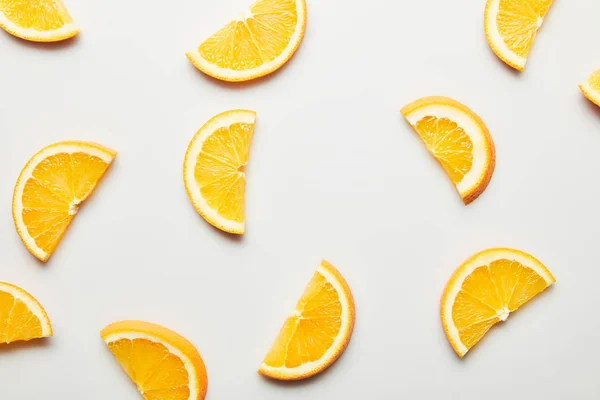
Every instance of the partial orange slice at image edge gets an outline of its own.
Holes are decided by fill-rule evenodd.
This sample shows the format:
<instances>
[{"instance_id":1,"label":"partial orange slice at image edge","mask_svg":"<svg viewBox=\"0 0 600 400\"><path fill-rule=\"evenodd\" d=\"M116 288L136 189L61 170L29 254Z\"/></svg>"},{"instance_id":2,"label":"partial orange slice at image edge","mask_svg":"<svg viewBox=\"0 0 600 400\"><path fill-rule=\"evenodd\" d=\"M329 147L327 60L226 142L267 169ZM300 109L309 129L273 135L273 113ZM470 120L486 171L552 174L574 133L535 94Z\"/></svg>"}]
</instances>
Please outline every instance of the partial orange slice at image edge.
<instances>
[{"instance_id":1,"label":"partial orange slice at image edge","mask_svg":"<svg viewBox=\"0 0 600 400\"><path fill-rule=\"evenodd\" d=\"M208 381L205 365L195 346L182 336L175 332L156 324L140 321L121 321L109 325L101 331L101 337L129 377L136 385L139 391L146 400L202 400L206 396Z\"/></svg>"},{"instance_id":2,"label":"partial orange slice at image edge","mask_svg":"<svg viewBox=\"0 0 600 400\"><path fill-rule=\"evenodd\" d=\"M326 260L322 262L299 300L293 313L287 318L276 339L260 367L258 372L266 377L281 380L299 380L311 377L323 371L334 363L346 349L351 337L355 321L355 306L351 291L342 275L330 264Z\"/></svg>"},{"instance_id":3,"label":"partial orange slice at image edge","mask_svg":"<svg viewBox=\"0 0 600 400\"><path fill-rule=\"evenodd\" d=\"M4 282L0 282L0 343L6 344L18 341L27 341L40 338L49 337L53 335L51 324L46 312L39 302L30 294L26 291L14 285Z\"/></svg>"},{"instance_id":4,"label":"partial orange slice at image edge","mask_svg":"<svg viewBox=\"0 0 600 400\"><path fill-rule=\"evenodd\" d=\"M556 282L549 270L538 260L532 256L519 250L503 248L487 249L475 255L462 264L455 272L449 281L444 291L441 302L441 322L446 335L455 352L462 358L476 344L480 341L492 326L507 319L510 314Z\"/></svg>"},{"instance_id":5,"label":"partial orange slice at image edge","mask_svg":"<svg viewBox=\"0 0 600 400\"><path fill-rule=\"evenodd\" d=\"M579 85L580 90L582 91L585 97L596 105L600 107L600 69L594 72L587 80Z\"/></svg>"},{"instance_id":6,"label":"partial orange slice at image edge","mask_svg":"<svg viewBox=\"0 0 600 400\"><path fill-rule=\"evenodd\" d=\"M69 39L75 36L79 33L79 29L75 24L69 13L61 0L0 0L0 27L12 35L25 40L37 42L55 42Z\"/></svg>"},{"instance_id":7,"label":"partial orange slice at image edge","mask_svg":"<svg viewBox=\"0 0 600 400\"><path fill-rule=\"evenodd\" d=\"M200 44L196 49L187 53L187 57L196 68L211 77L225 81L235 82L252 80L269 74L277 70L287 62L294 54L302 41L306 24L306 0L257 0L245 14L234 20Z\"/></svg>"},{"instance_id":8,"label":"partial orange slice at image edge","mask_svg":"<svg viewBox=\"0 0 600 400\"><path fill-rule=\"evenodd\" d=\"M487 0L484 16L484 25L486 38L491 49L501 60L511 67L519 71L524 71L530 50L534 42L537 32L541 27L545 17L552 4L552 0Z\"/></svg>"},{"instance_id":9,"label":"partial orange slice at image edge","mask_svg":"<svg viewBox=\"0 0 600 400\"><path fill-rule=\"evenodd\" d=\"M16 183L13 195L12 210L14 223L19 236L28 250L41 261L47 261L58 245L80 206L92 193L115 157L116 152L98 144L86 142L68 141L54 144L43 148L30 159L22 170Z\"/></svg>"},{"instance_id":10,"label":"partial orange slice at image edge","mask_svg":"<svg viewBox=\"0 0 600 400\"><path fill-rule=\"evenodd\" d=\"M466 206L480 196L487 187L492 177L495 168L496 158L495 145L483 120L466 106L459 102L450 98L441 96L432 96L419 99L407 105L400 110L402 114L420 137L429 151L439 162L455 186Z\"/></svg>"}]
</instances>

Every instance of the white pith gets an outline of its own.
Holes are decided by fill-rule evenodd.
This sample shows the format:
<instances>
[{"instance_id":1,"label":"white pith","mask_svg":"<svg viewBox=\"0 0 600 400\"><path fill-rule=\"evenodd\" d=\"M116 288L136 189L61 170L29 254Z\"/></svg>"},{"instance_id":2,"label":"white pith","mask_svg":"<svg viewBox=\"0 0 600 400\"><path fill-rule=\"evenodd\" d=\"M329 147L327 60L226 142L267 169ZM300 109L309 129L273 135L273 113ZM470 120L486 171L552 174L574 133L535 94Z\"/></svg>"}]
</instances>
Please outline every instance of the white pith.
<instances>
[{"instance_id":1,"label":"white pith","mask_svg":"<svg viewBox=\"0 0 600 400\"><path fill-rule=\"evenodd\" d=\"M452 316L452 307L465 279L477 268L486 265L490 265L494 260L505 259L518 262L522 265L533 270L546 281L548 287L555 282L553 277L549 275L547 269L538 261L534 258L522 252L512 251L509 249L493 249L477 255L462 267L461 271L453 278L452 283L446 290L446 295L442 310L445 323L447 324L448 334L454 342L458 351L461 356L467 353L469 349L461 341L458 329L455 325ZM506 308L498 312L498 316L501 321L506 320L510 313Z\"/></svg>"},{"instance_id":2,"label":"white pith","mask_svg":"<svg viewBox=\"0 0 600 400\"><path fill-rule=\"evenodd\" d=\"M465 131L473 144L472 154L473 158L471 169L456 186L459 193L463 196L469 193L482 180L486 173L486 167L490 162L490 153L488 150L488 140L486 134L482 129L477 121L473 119L470 115L450 105L438 104L431 104L419 108L405 116L411 125L414 126L421 120L426 117L445 118L454 122Z\"/></svg>"},{"instance_id":3,"label":"white pith","mask_svg":"<svg viewBox=\"0 0 600 400\"><path fill-rule=\"evenodd\" d=\"M588 98L592 100L595 104L600 105L600 92L592 87L587 80L580 85L581 89Z\"/></svg>"},{"instance_id":4,"label":"white pith","mask_svg":"<svg viewBox=\"0 0 600 400\"><path fill-rule=\"evenodd\" d=\"M328 268L321 265L317 270L335 289L339 296L341 305L341 324L339 333L330 347L323 355L320 359L304 364L294 368L289 368L284 366L278 367L269 366L263 362L259 369L270 376L294 377L305 376L313 371L318 370L329 363L339 352L344 345L348 338L349 331L352 325L349 307L351 301L348 296L343 285L338 280L336 276L330 272ZM296 310L293 314L297 314Z\"/></svg>"},{"instance_id":5,"label":"white pith","mask_svg":"<svg viewBox=\"0 0 600 400\"><path fill-rule=\"evenodd\" d=\"M233 80L243 80L257 76L261 76L278 68L287 60L291 57L292 53L297 49L299 41L302 40L303 28L306 17L305 13L306 7L305 0L296 0L297 23L294 31L287 46L281 54L270 62L266 62L256 68L248 70L235 70L227 68L223 68L209 62L201 56L197 48L187 53L188 57L192 58L198 64L201 69L208 71L213 75L220 78L227 78ZM239 18L240 22L245 20L253 17L252 12L248 11Z\"/></svg>"},{"instance_id":6,"label":"white pith","mask_svg":"<svg viewBox=\"0 0 600 400\"><path fill-rule=\"evenodd\" d=\"M21 201L24 187L29 178L31 178L33 171L41 161L51 156L61 153L67 153L69 154L81 152L95 156L110 164L114 158L115 154L96 146L90 144L72 142L67 144L59 143L46 147L35 155L30 159L21 173L15 186L13 209L13 214L17 229L21 234L22 238L27 244L35 256L41 259L47 259L49 254L37 246L34 239L30 236L27 228L22 219L23 205ZM74 215L77 211L79 204L85 199L75 199L70 206L70 215Z\"/></svg>"},{"instance_id":7,"label":"white pith","mask_svg":"<svg viewBox=\"0 0 600 400\"><path fill-rule=\"evenodd\" d=\"M57 29L45 31L41 31L31 28L22 28L11 21L0 11L0 26L4 27L5 30L12 34L18 34L18 36L28 40L51 41L57 38L65 38L73 36L73 33L78 32L78 27L73 23L66 24Z\"/></svg>"},{"instance_id":8,"label":"white pith","mask_svg":"<svg viewBox=\"0 0 600 400\"><path fill-rule=\"evenodd\" d=\"M202 196L195 177L195 168L198 156L202 149L204 143L209 136L218 129L231 126L232 124L239 123L255 124L256 117L256 113L252 111L240 110L232 110L218 115L211 119L203 126L192 140L188 148L184 162L184 175L185 183L192 201L197 208L201 210L207 220L213 222L228 231L243 233L245 229L245 221L239 222L226 219L218 214L217 210L213 209Z\"/></svg>"},{"instance_id":9,"label":"white pith","mask_svg":"<svg viewBox=\"0 0 600 400\"><path fill-rule=\"evenodd\" d=\"M44 312L40 307L39 303L30 295L21 289L19 289L12 285L0 281L0 291L8 293L16 299L22 301L33 314L39 319L42 329L42 337L46 337L51 336L52 332L51 326L49 322L47 317Z\"/></svg>"},{"instance_id":10,"label":"white pith","mask_svg":"<svg viewBox=\"0 0 600 400\"><path fill-rule=\"evenodd\" d=\"M515 53L507 46L498 29L497 22L497 17L499 9L500 0L489 0L490 4L488 6L489 11L486 15L486 19L485 23L489 37L489 39L493 44L497 52L498 52L511 63L521 68L525 67L527 59Z\"/></svg>"},{"instance_id":11,"label":"white pith","mask_svg":"<svg viewBox=\"0 0 600 400\"><path fill-rule=\"evenodd\" d=\"M143 333L136 331L124 331L107 335L104 340L107 345L113 342L121 340L126 340L143 339L164 345L170 353L178 357L183 363L189 378L189 385L190 393L189 400L197 400L199 393L199 383L196 378L197 374L193 364L187 356L183 354L180 350L169 343L158 337L154 336L149 333ZM138 387L138 389L142 394L143 392L142 388Z\"/></svg>"}]
</instances>

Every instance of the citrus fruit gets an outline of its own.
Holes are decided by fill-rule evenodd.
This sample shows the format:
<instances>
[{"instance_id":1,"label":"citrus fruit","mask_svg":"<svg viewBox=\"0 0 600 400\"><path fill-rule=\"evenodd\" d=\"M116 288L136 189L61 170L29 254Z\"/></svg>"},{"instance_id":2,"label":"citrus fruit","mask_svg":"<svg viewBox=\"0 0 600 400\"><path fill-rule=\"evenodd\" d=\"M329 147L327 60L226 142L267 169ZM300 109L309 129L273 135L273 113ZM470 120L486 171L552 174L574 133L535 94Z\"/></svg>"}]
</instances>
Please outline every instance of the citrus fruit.
<instances>
[{"instance_id":1,"label":"citrus fruit","mask_svg":"<svg viewBox=\"0 0 600 400\"><path fill-rule=\"evenodd\" d=\"M73 21L66 8L61 0L0 0L0 26L9 33L22 39L38 42L55 42L71 38L78 34L79 30Z\"/></svg>"},{"instance_id":2,"label":"citrus fruit","mask_svg":"<svg viewBox=\"0 0 600 400\"><path fill-rule=\"evenodd\" d=\"M18 287L8 283L0 282L0 343L11 343L17 341L29 341L29 340L52 336L52 328L48 317L45 311L38 301L26 291Z\"/></svg>"},{"instance_id":3,"label":"citrus fruit","mask_svg":"<svg viewBox=\"0 0 600 400\"><path fill-rule=\"evenodd\" d=\"M55 249L81 204L91 194L116 155L114 151L93 143L69 141L53 144L42 149L29 160L21 172L14 189L12 208L14 221L18 234L29 251L40 260L47 261Z\"/></svg>"},{"instance_id":4,"label":"citrus fruit","mask_svg":"<svg viewBox=\"0 0 600 400\"><path fill-rule=\"evenodd\" d=\"M305 0L257 0L245 14L233 20L220 30L200 44L198 48L186 54L188 58L197 69L214 78L226 81L246 81L270 74L281 67L293 56L303 37L306 23L306 5Z\"/></svg>"},{"instance_id":5,"label":"citrus fruit","mask_svg":"<svg viewBox=\"0 0 600 400\"><path fill-rule=\"evenodd\" d=\"M201 127L189 144L184 161L184 184L189 197L197 211L207 222L223 231L236 234L243 234L245 230L245 194L246 178L245 167L248 161L251 141L253 135L256 113L252 111L240 110L231 110L220 114L212 118Z\"/></svg>"},{"instance_id":6,"label":"citrus fruit","mask_svg":"<svg viewBox=\"0 0 600 400\"><path fill-rule=\"evenodd\" d=\"M541 26L553 0L487 0L484 17L485 34L490 47L499 58L511 67L520 71L524 70L528 55L533 44L537 32Z\"/></svg>"},{"instance_id":7,"label":"citrus fruit","mask_svg":"<svg viewBox=\"0 0 600 400\"><path fill-rule=\"evenodd\" d=\"M259 373L267 377L282 380L301 380L318 374L334 363L347 347L351 337L355 320L355 309L354 302L350 289L341 274L330 264L323 260L297 304L293 313L288 317L259 369Z\"/></svg>"},{"instance_id":8,"label":"citrus fruit","mask_svg":"<svg viewBox=\"0 0 600 400\"><path fill-rule=\"evenodd\" d=\"M585 96L587 98L596 105L600 106L600 70L597 70L584 82L579 85L581 90Z\"/></svg>"},{"instance_id":9,"label":"citrus fruit","mask_svg":"<svg viewBox=\"0 0 600 400\"><path fill-rule=\"evenodd\" d=\"M461 265L455 272L445 288L441 302L441 318L443 327L450 344L461 358L477 343L493 325L507 319L509 315L555 282L554 277L542 263L530 255L517 250L501 248L486 250L475 255Z\"/></svg>"},{"instance_id":10,"label":"citrus fruit","mask_svg":"<svg viewBox=\"0 0 600 400\"><path fill-rule=\"evenodd\" d=\"M445 97L436 96L422 98L411 103L402 108L401 112L419 135L432 155L438 160L455 186L465 204L469 204L479 196L487 187L491 179L495 166L495 146L486 126L481 118L464 105L452 99Z\"/></svg>"},{"instance_id":11,"label":"citrus fruit","mask_svg":"<svg viewBox=\"0 0 600 400\"><path fill-rule=\"evenodd\" d=\"M117 360L146 400L200 400L205 398L207 387L207 374L202 358L194 346L186 339L180 335L164 327L151 323L139 321L121 321L109 325L101 331L101 336Z\"/></svg>"}]
</instances>

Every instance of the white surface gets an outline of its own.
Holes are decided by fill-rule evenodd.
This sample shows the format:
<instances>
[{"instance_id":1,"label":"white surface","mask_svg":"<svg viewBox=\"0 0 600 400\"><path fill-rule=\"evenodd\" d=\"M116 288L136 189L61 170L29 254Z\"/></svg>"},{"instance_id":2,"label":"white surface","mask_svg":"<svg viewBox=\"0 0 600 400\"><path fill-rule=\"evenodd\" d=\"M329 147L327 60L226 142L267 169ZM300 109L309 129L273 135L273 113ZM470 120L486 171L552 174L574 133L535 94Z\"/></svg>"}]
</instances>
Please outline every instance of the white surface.
<instances>
[{"instance_id":1,"label":"white surface","mask_svg":"<svg viewBox=\"0 0 600 400\"><path fill-rule=\"evenodd\" d=\"M295 57L279 73L253 84L231 85L211 81L193 68L183 54L248 6L248 0L177 0L152 6L148 1L67 1L67 6L83 32L75 42L58 45L27 44L2 33L0 42L0 278L27 288L47 308L56 336L40 344L0 347L1 399L138 399L138 395L98 335L101 328L114 321L130 317L160 323L181 333L197 345L207 365L209 380L208 399L433 399L591 399L600 398L598 337L600 205L600 111L584 99L576 86L600 65L596 39L600 34L598 0L557 1L542 27L524 74L512 73L489 50L483 32L484 0L309 1L307 34ZM94 140L120 151L109 174L82 209L49 264L41 265L25 250L15 232L9 208L13 186L22 166L40 147L64 139ZM452 271L471 254L492 246L512 246L529 252L545 263L558 280L555 286L494 330L461 361L444 337L439 318L439 298ZM265 381L254 372L322 257L331 261L346 277L357 301L357 328L347 351L333 368L312 381L288 385ZM239 241L217 232L196 214L182 186L182 162L188 142L205 120L231 107L257 110L257 126L247 173L247 234ZM485 194L465 208L449 181L398 111L417 97L434 94L451 96L468 105L485 120L497 145L497 170Z\"/></svg>"}]
</instances>

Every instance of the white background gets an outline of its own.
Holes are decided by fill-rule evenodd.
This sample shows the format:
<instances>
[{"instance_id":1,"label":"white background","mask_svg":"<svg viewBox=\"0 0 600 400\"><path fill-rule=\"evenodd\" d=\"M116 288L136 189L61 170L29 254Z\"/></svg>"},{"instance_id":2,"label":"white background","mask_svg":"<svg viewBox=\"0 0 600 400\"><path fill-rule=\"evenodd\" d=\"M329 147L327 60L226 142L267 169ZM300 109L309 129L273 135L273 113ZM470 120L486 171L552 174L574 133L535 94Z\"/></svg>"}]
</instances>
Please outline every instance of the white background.
<instances>
[{"instance_id":1,"label":"white background","mask_svg":"<svg viewBox=\"0 0 600 400\"><path fill-rule=\"evenodd\" d=\"M35 343L0 347L0 398L5 399L135 399L140 397L99 337L100 328L120 319L141 319L162 324L188 337L199 349L207 365L209 381L208 399L482 399L599 399L600 264L597 255L600 232L600 110L584 99L576 86L600 65L598 46L600 2L596 0L556 1L540 32L524 73L516 73L503 65L488 48L483 31L484 0L308 1L308 22L304 41L293 59L275 75L247 84L224 84L206 77L190 64L183 54L248 7L248 0L173 0L161 3L138 0L66 0L66 4L83 31L78 39L58 45L30 44L0 32L0 279L22 286L43 302L53 324L56 337ZM27 159L46 144L71 139L96 141L120 151L118 157L94 195L83 207L50 262L43 266L26 251L15 232L11 215L11 195L16 178ZM448 277L463 260L479 250L503 245L524 250L541 259L557 278L557 284L495 329L460 361L447 342L439 320L439 300ZM338 267L352 287L357 307L357 324L350 346L334 367L315 379L297 384L272 383L254 372L322 257ZM197 215L187 198L182 181L182 157L193 134L209 117L233 107L257 110L258 118L248 169L246 235L239 241L215 230ZM497 145L497 169L487 191L471 205L465 208L446 176L398 112L403 105L424 95L448 95L468 105L485 120Z\"/></svg>"}]
</instances>

